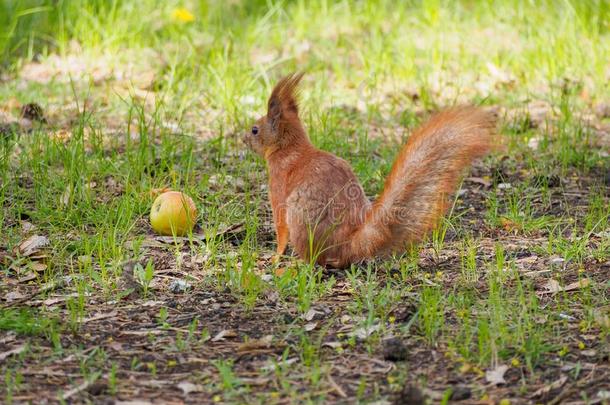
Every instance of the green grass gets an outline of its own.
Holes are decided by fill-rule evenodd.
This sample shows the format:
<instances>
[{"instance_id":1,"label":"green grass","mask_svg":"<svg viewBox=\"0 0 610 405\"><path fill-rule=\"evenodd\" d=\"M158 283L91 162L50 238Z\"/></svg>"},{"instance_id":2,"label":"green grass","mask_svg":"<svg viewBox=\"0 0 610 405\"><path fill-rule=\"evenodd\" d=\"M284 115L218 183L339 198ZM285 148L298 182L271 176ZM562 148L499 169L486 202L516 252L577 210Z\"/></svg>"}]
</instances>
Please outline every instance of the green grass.
<instances>
[{"instance_id":1,"label":"green grass","mask_svg":"<svg viewBox=\"0 0 610 405\"><path fill-rule=\"evenodd\" d=\"M194 398L238 404L254 396L261 402L327 402L356 399L364 402L391 398L408 380L433 387L435 374L419 375L418 371L444 367L473 386L473 396L503 399L482 382L483 371L507 363L518 377L506 389L513 398L524 398L552 380L552 370L572 364L601 362L602 344L610 332L597 313L609 304L606 261L610 255L607 146L601 133L609 118L593 115L596 106L610 102L610 5L606 0L574 1L408 1L399 6L389 1L102 1L0 1L0 70L0 124L19 117L19 105L35 101L44 108L49 123L18 134L0 134L0 298L12 291L37 292L28 302L2 302L0 332L28 345L28 350L0 364L6 385L0 392L6 402L31 401L39 394L52 401L87 380L104 387L80 392L73 397L94 402L104 397L128 397L130 384L178 377L195 384ZM408 253L336 273L290 258L274 266L268 259L275 247L267 196L265 166L242 144L242 134L256 117L264 113L270 89L281 75L296 70L306 71L302 87L302 117L313 143L349 161L371 197L379 193L401 142L433 110L465 102L498 109L504 147L475 167L447 217L422 246ZM171 243L155 241L148 223L152 188L178 188L193 197L198 208L200 229ZM389 372L378 363L387 336L397 336L431 357L420 358L418 350ZM69 375L58 392L22 373L53 365ZM17 246L33 233L49 238L40 258L24 257ZM235 355L238 344L272 334L277 351L265 347ZM591 278L588 286L550 295L544 287L550 279L564 286ZM121 331L91 319L110 308L119 312ZM189 281L190 289L182 295L167 292L171 277ZM238 332L238 337L215 340L223 321ZM193 21L181 21L173 15L180 6L192 13ZM128 262L135 263L131 285L124 271ZM585 349L597 350L595 356L580 355ZM25 221L36 229L23 231ZM223 231L238 224L236 233Z\"/></svg>"},{"instance_id":2,"label":"green grass","mask_svg":"<svg viewBox=\"0 0 610 405\"><path fill-rule=\"evenodd\" d=\"M41 335L53 333L57 333L59 329L56 321L54 318L42 313L24 308L19 309L3 309L0 313L0 330L7 331L13 331L19 334L26 335Z\"/></svg>"}]
</instances>

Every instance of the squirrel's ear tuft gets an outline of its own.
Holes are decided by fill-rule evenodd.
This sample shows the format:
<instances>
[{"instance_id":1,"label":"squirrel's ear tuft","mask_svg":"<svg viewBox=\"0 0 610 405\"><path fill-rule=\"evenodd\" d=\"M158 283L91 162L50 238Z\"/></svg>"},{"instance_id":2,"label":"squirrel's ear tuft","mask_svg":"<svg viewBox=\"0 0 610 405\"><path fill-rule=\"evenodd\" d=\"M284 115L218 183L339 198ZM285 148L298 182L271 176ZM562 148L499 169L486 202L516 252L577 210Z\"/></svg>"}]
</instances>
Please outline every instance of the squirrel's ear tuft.
<instances>
[{"instance_id":1,"label":"squirrel's ear tuft","mask_svg":"<svg viewBox=\"0 0 610 405\"><path fill-rule=\"evenodd\" d=\"M303 72L289 74L281 79L274 88L272 93L268 101L268 110L267 117L275 131L277 129L282 118L287 114L291 114L298 115L298 108L297 95L298 85L304 74Z\"/></svg>"}]
</instances>

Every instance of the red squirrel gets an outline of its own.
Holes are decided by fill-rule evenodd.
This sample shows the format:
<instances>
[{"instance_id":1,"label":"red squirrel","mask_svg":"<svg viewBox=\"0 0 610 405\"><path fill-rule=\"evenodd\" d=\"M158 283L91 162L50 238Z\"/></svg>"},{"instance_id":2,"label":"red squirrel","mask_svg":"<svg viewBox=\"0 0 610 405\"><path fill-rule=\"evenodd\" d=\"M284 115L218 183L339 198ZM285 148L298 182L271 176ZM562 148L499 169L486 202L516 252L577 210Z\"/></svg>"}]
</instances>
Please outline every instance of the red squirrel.
<instances>
[{"instance_id":1,"label":"red squirrel","mask_svg":"<svg viewBox=\"0 0 610 405\"><path fill-rule=\"evenodd\" d=\"M289 75L281 79L274 88L268 102L267 114L256 121L245 138L246 145L264 158L268 166L270 199L277 238L277 258L284 253L289 242L300 258L329 267L341 268L376 257L398 252L422 240L428 231L434 228L448 206L448 197L453 194L463 171L476 158L483 157L490 150L495 126L495 119L491 114L474 107L456 107L436 114L425 124L413 132L399 153L387 178L382 194L372 203L367 198L350 165L344 160L330 153L317 149L310 141L300 119L296 92L303 73Z\"/></svg>"}]
</instances>

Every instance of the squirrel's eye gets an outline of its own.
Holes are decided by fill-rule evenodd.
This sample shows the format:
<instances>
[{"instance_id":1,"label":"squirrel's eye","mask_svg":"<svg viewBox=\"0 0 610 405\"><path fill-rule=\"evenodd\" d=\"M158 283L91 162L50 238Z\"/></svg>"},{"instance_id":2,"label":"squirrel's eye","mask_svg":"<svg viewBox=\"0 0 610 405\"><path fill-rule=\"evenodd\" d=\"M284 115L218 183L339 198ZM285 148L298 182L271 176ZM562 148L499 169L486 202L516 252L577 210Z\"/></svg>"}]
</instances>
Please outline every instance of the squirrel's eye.
<instances>
[{"instance_id":1,"label":"squirrel's eye","mask_svg":"<svg viewBox=\"0 0 610 405\"><path fill-rule=\"evenodd\" d=\"M253 135L257 135L259 131L259 128L257 126L253 126L251 131Z\"/></svg>"}]
</instances>

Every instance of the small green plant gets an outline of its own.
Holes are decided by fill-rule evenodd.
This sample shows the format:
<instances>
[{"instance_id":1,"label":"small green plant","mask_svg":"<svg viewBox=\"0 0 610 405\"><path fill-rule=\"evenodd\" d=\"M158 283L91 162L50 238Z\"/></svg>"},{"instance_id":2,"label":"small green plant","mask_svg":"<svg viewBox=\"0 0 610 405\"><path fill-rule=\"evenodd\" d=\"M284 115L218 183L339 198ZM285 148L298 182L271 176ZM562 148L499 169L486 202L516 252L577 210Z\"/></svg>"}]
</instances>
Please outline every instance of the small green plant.
<instances>
[{"instance_id":1,"label":"small green plant","mask_svg":"<svg viewBox=\"0 0 610 405\"><path fill-rule=\"evenodd\" d=\"M317 387L319 386L326 371L324 366L321 363L320 351L322 340L326 333L324 329L314 338L313 338L301 330L295 330L298 340L298 352L302 363L305 368L307 381L313 387Z\"/></svg>"},{"instance_id":2,"label":"small green plant","mask_svg":"<svg viewBox=\"0 0 610 405\"><path fill-rule=\"evenodd\" d=\"M159 312L157 316L157 321L160 326L164 328L166 328L170 326L167 322L168 316L169 316L167 307L163 307L165 306L159 308Z\"/></svg>"},{"instance_id":3,"label":"small green plant","mask_svg":"<svg viewBox=\"0 0 610 405\"><path fill-rule=\"evenodd\" d=\"M453 212L459 197L456 196L450 209L445 216L441 218L440 224L433 229L432 234L432 243L433 249L437 258L439 257L444 245L447 232L449 228L455 229L452 222L453 220L458 219L453 217Z\"/></svg>"},{"instance_id":4,"label":"small green plant","mask_svg":"<svg viewBox=\"0 0 610 405\"><path fill-rule=\"evenodd\" d=\"M59 332L59 326L56 318L52 315L30 308L0 308L0 330L9 331L13 331L19 334L30 335L45 335L50 338Z\"/></svg>"},{"instance_id":5,"label":"small green plant","mask_svg":"<svg viewBox=\"0 0 610 405\"><path fill-rule=\"evenodd\" d=\"M444 313L443 298L440 287L424 286L422 290L421 295L418 312L419 316L418 320L422 331L429 344L435 344L443 326L445 318Z\"/></svg>"},{"instance_id":6,"label":"small green plant","mask_svg":"<svg viewBox=\"0 0 610 405\"><path fill-rule=\"evenodd\" d=\"M82 293L78 293L77 297L70 297L66 302L66 306L68 310L69 320L68 324L70 329L73 333L76 333L80 327L80 322L84 319L85 315L85 297Z\"/></svg>"},{"instance_id":7,"label":"small green plant","mask_svg":"<svg viewBox=\"0 0 610 405\"><path fill-rule=\"evenodd\" d=\"M154 277L154 265L152 260L148 260L144 268L140 263L136 263L134 267L134 275L139 282L142 287L142 293L145 298L148 297L150 283L151 283Z\"/></svg>"},{"instance_id":8,"label":"small green plant","mask_svg":"<svg viewBox=\"0 0 610 405\"><path fill-rule=\"evenodd\" d=\"M240 380L236 377L232 369L233 367L233 362L230 360L224 360L220 359L212 362L212 363L216 368L218 370L221 382L222 390L230 392L236 390L241 384Z\"/></svg>"},{"instance_id":9,"label":"small green plant","mask_svg":"<svg viewBox=\"0 0 610 405\"><path fill-rule=\"evenodd\" d=\"M358 323L358 327L369 330L378 324L382 326L388 321L389 315L396 302L400 300L400 289L398 283L387 282L383 286L379 280L375 269L368 265L364 271L354 268L347 272L347 276L353 293L353 300L349 306L351 314L357 318L362 318L362 322Z\"/></svg>"},{"instance_id":10,"label":"small green plant","mask_svg":"<svg viewBox=\"0 0 610 405\"><path fill-rule=\"evenodd\" d=\"M477 243L471 237L464 239L460 252L461 265L460 268L462 281L466 284L475 284L479 279L479 274L476 260L478 248Z\"/></svg>"},{"instance_id":11,"label":"small green plant","mask_svg":"<svg viewBox=\"0 0 610 405\"><path fill-rule=\"evenodd\" d=\"M4 380L6 389L5 398L6 403L11 404L13 403L13 398L14 394L20 391L23 381L23 375L17 371L13 371L9 369L5 372Z\"/></svg>"},{"instance_id":12,"label":"small green plant","mask_svg":"<svg viewBox=\"0 0 610 405\"><path fill-rule=\"evenodd\" d=\"M116 362L112 362L111 368L108 374L108 388L111 395L116 395L116 394L118 390L118 386L117 371L118 367Z\"/></svg>"}]
</instances>

